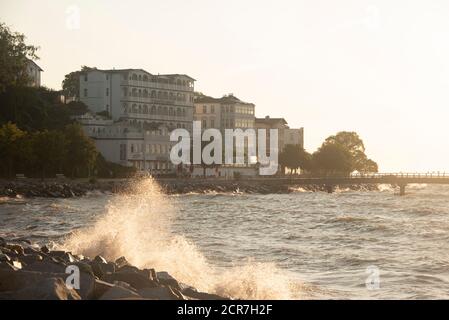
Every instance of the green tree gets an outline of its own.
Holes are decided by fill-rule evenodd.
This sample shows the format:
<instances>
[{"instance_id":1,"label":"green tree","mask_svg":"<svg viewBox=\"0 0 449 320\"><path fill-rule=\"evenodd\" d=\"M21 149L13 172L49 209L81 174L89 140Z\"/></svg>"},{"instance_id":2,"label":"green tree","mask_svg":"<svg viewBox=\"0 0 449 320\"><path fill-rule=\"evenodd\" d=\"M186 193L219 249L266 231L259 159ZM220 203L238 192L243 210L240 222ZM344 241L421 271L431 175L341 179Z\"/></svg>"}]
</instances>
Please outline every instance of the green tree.
<instances>
[{"instance_id":1,"label":"green tree","mask_svg":"<svg viewBox=\"0 0 449 320\"><path fill-rule=\"evenodd\" d=\"M348 150L351 155L351 167L352 171L356 170L360 172L377 172L378 170L377 163L367 157L365 153L365 147L363 141L356 132L351 132L343 131L329 137L325 140L324 145L337 144Z\"/></svg>"},{"instance_id":2,"label":"green tree","mask_svg":"<svg viewBox=\"0 0 449 320\"><path fill-rule=\"evenodd\" d=\"M88 67L86 66L82 66L80 70L72 72L66 75L62 83L62 87L65 97L75 98L77 101L80 97L79 87L80 85L80 77L83 72L95 69L95 68Z\"/></svg>"},{"instance_id":3,"label":"green tree","mask_svg":"<svg viewBox=\"0 0 449 320\"><path fill-rule=\"evenodd\" d=\"M86 175L90 176L95 165L97 157L97 151L94 143L84 132L79 124L71 124L66 127L64 132L66 144L66 157L65 162L66 168L71 177L81 176L83 169L87 170Z\"/></svg>"},{"instance_id":4,"label":"green tree","mask_svg":"<svg viewBox=\"0 0 449 320\"><path fill-rule=\"evenodd\" d=\"M51 131L46 130L34 133L32 140L32 147L35 163L35 167L41 171L41 177L44 178L50 172L54 173L61 172L66 150L64 133L57 131Z\"/></svg>"},{"instance_id":5,"label":"green tree","mask_svg":"<svg viewBox=\"0 0 449 320\"><path fill-rule=\"evenodd\" d=\"M314 172L322 174L348 174L352 171L352 167L351 154L348 149L339 144L328 144L324 143L312 156L313 170Z\"/></svg>"},{"instance_id":6,"label":"green tree","mask_svg":"<svg viewBox=\"0 0 449 320\"><path fill-rule=\"evenodd\" d=\"M27 139L27 133L19 129L15 124L7 123L0 127L0 167L3 168L3 175L10 177L14 175L19 170L25 169L31 156L29 147L29 139Z\"/></svg>"},{"instance_id":7,"label":"green tree","mask_svg":"<svg viewBox=\"0 0 449 320\"><path fill-rule=\"evenodd\" d=\"M20 33L11 31L4 23L0 23L0 92L4 92L8 86L22 86L28 84L30 80L26 68L27 70L28 59L38 59L36 52L38 48L34 46L25 44L25 36Z\"/></svg>"},{"instance_id":8,"label":"green tree","mask_svg":"<svg viewBox=\"0 0 449 320\"><path fill-rule=\"evenodd\" d=\"M302 170L309 170L311 163L311 156L305 149L298 145L289 144L284 147L283 151L279 155L279 162L282 168L288 168L292 170L296 174L298 167ZM282 170L283 172L286 170Z\"/></svg>"}]
</instances>

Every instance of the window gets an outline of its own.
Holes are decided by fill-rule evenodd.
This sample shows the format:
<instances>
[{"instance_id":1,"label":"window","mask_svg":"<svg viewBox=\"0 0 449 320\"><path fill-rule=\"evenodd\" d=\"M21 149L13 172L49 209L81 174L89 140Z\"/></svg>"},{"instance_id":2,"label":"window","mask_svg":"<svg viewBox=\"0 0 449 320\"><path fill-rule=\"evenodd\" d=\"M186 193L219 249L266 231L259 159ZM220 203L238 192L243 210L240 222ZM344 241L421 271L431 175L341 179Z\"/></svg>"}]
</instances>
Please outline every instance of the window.
<instances>
[{"instance_id":1,"label":"window","mask_svg":"<svg viewBox=\"0 0 449 320\"><path fill-rule=\"evenodd\" d=\"M204 119L202 121L202 125L205 129L207 126L207 121L208 120Z\"/></svg>"},{"instance_id":2,"label":"window","mask_svg":"<svg viewBox=\"0 0 449 320\"><path fill-rule=\"evenodd\" d=\"M109 96L109 88L106 88L106 96Z\"/></svg>"},{"instance_id":3,"label":"window","mask_svg":"<svg viewBox=\"0 0 449 320\"><path fill-rule=\"evenodd\" d=\"M84 89L84 97L87 97L88 95L88 89Z\"/></svg>"},{"instance_id":4,"label":"window","mask_svg":"<svg viewBox=\"0 0 449 320\"><path fill-rule=\"evenodd\" d=\"M215 106L213 105L209 108L211 109L211 113L215 113Z\"/></svg>"},{"instance_id":5,"label":"window","mask_svg":"<svg viewBox=\"0 0 449 320\"><path fill-rule=\"evenodd\" d=\"M205 104L203 107L203 113L207 113L207 107Z\"/></svg>"},{"instance_id":6,"label":"window","mask_svg":"<svg viewBox=\"0 0 449 320\"><path fill-rule=\"evenodd\" d=\"M85 74L84 77L84 81L88 81L88 74Z\"/></svg>"},{"instance_id":7,"label":"window","mask_svg":"<svg viewBox=\"0 0 449 320\"><path fill-rule=\"evenodd\" d=\"M106 80L109 80L109 76L110 75L106 74Z\"/></svg>"},{"instance_id":8,"label":"window","mask_svg":"<svg viewBox=\"0 0 449 320\"><path fill-rule=\"evenodd\" d=\"M215 127L214 120L215 119L211 119L210 121L210 125L213 129Z\"/></svg>"}]
</instances>

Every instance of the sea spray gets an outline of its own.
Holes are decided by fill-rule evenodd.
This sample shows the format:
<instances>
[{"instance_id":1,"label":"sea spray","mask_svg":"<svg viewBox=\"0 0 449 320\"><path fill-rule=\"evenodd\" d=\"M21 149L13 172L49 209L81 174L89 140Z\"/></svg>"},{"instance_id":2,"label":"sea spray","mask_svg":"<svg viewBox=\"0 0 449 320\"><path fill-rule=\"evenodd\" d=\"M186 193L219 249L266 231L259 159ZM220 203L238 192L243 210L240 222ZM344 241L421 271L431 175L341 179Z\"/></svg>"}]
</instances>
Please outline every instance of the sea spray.
<instances>
[{"instance_id":1,"label":"sea spray","mask_svg":"<svg viewBox=\"0 0 449 320\"><path fill-rule=\"evenodd\" d=\"M236 266L225 271L215 267L208 262L196 246L181 235L176 235L171 228L171 223L176 217L176 210L170 203L169 199L162 193L159 185L151 177L135 183L126 194L116 195L107 206L105 212L92 227L76 231L64 241L61 248L92 257L99 254L108 259L115 259L121 256L125 256L129 262L141 268L154 268L158 270L166 270L179 280L206 292L213 292L235 298L250 299L290 299L299 297L288 277L272 263L257 263L250 261L242 266Z\"/></svg>"}]
</instances>

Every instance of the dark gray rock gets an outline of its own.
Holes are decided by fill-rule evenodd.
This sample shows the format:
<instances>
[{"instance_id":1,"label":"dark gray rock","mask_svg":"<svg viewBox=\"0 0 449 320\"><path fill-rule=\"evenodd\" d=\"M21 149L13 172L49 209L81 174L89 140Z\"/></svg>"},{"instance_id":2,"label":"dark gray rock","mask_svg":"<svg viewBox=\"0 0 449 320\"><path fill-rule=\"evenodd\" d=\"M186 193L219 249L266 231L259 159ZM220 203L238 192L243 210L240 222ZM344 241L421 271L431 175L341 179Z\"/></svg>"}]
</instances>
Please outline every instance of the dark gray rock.
<instances>
[{"instance_id":1,"label":"dark gray rock","mask_svg":"<svg viewBox=\"0 0 449 320\"><path fill-rule=\"evenodd\" d=\"M93 260L93 262L105 264L107 264L107 260L103 257L99 255L97 255Z\"/></svg>"},{"instance_id":2,"label":"dark gray rock","mask_svg":"<svg viewBox=\"0 0 449 320\"><path fill-rule=\"evenodd\" d=\"M181 289L177 280L168 273L168 272L163 271L161 272L157 272L156 275L159 283L169 286L178 290L182 290Z\"/></svg>"},{"instance_id":3,"label":"dark gray rock","mask_svg":"<svg viewBox=\"0 0 449 320\"><path fill-rule=\"evenodd\" d=\"M61 263L57 263L51 260L46 260L42 261L37 261L33 263L25 265L22 270L29 271L39 272L50 273L65 273L66 268L67 266Z\"/></svg>"},{"instance_id":4,"label":"dark gray rock","mask_svg":"<svg viewBox=\"0 0 449 320\"><path fill-rule=\"evenodd\" d=\"M14 252L18 255L22 255L24 254L24 250L22 246L18 244L7 244L6 247L7 248Z\"/></svg>"},{"instance_id":5,"label":"dark gray rock","mask_svg":"<svg viewBox=\"0 0 449 320\"><path fill-rule=\"evenodd\" d=\"M0 262L10 262L11 260L11 259L7 254L1 253L0 254Z\"/></svg>"},{"instance_id":6,"label":"dark gray rock","mask_svg":"<svg viewBox=\"0 0 449 320\"><path fill-rule=\"evenodd\" d=\"M105 292L100 298L100 300L108 300L127 299L140 299L141 297L135 292L126 288L120 286L114 285L114 286Z\"/></svg>"},{"instance_id":7,"label":"dark gray rock","mask_svg":"<svg viewBox=\"0 0 449 320\"><path fill-rule=\"evenodd\" d=\"M111 274L107 274L101 279L103 280L112 283L114 283L114 281L121 281L125 282L129 284L134 288L138 290L143 288L152 287L156 287L158 286L157 282L154 281L140 274L136 273L115 273Z\"/></svg>"},{"instance_id":8,"label":"dark gray rock","mask_svg":"<svg viewBox=\"0 0 449 320\"><path fill-rule=\"evenodd\" d=\"M187 298L191 298L201 300L228 300L230 299L215 294L211 294L203 292L199 292L195 289L191 287L189 287L181 291L183 295L187 297Z\"/></svg>"},{"instance_id":9,"label":"dark gray rock","mask_svg":"<svg viewBox=\"0 0 449 320\"><path fill-rule=\"evenodd\" d=\"M43 257L41 255L37 254L26 254L22 256L19 256L19 261L24 264L27 265L32 264L36 262L42 261L43 259Z\"/></svg>"},{"instance_id":10,"label":"dark gray rock","mask_svg":"<svg viewBox=\"0 0 449 320\"><path fill-rule=\"evenodd\" d=\"M7 244L5 239L1 237L0 238L0 247L5 247L6 245Z\"/></svg>"},{"instance_id":11,"label":"dark gray rock","mask_svg":"<svg viewBox=\"0 0 449 320\"><path fill-rule=\"evenodd\" d=\"M119 269L127 265L131 265L129 263L123 255L122 257L118 258L115 262L116 265L118 269Z\"/></svg>"},{"instance_id":12,"label":"dark gray rock","mask_svg":"<svg viewBox=\"0 0 449 320\"><path fill-rule=\"evenodd\" d=\"M32 285L26 287L20 290L10 293L10 299L27 300L80 300L80 297L76 291L67 287L63 279L51 277L52 278L46 278Z\"/></svg>"},{"instance_id":13,"label":"dark gray rock","mask_svg":"<svg viewBox=\"0 0 449 320\"><path fill-rule=\"evenodd\" d=\"M40 248L41 252L48 254L50 251L47 246L44 245L41 249Z\"/></svg>"},{"instance_id":14,"label":"dark gray rock","mask_svg":"<svg viewBox=\"0 0 449 320\"><path fill-rule=\"evenodd\" d=\"M149 288L145 288L138 290L138 294L142 297L147 299L160 300L184 300L184 298L180 292L175 292L172 288L163 286L159 287Z\"/></svg>"}]
</instances>

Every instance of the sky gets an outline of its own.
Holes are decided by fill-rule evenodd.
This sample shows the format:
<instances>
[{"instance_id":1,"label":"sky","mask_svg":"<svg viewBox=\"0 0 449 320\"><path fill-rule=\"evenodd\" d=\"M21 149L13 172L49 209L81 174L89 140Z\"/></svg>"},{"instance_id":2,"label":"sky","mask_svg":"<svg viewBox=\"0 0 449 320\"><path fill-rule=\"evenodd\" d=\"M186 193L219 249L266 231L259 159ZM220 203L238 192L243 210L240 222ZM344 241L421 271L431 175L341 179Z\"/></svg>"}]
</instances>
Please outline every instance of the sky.
<instances>
[{"instance_id":1,"label":"sky","mask_svg":"<svg viewBox=\"0 0 449 320\"><path fill-rule=\"evenodd\" d=\"M100 68L141 68L153 73L185 73L196 79L195 90L217 97L230 93L256 105L256 116L284 117L292 128L305 127L305 148L313 153L326 137L340 131L356 131L364 141L368 156L379 163L380 172L449 172L449 134L447 125L449 118L449 2L444 0L388 0L384 1L350 0L267 1L261 0L168 0L160 1L70 0L0 0L0 19L14 30L25 34L29 43L40 47L38 64L44 69L42 84L53 89L60 89L64 75L85 65Z\"/></svg>"}]
</instances>

